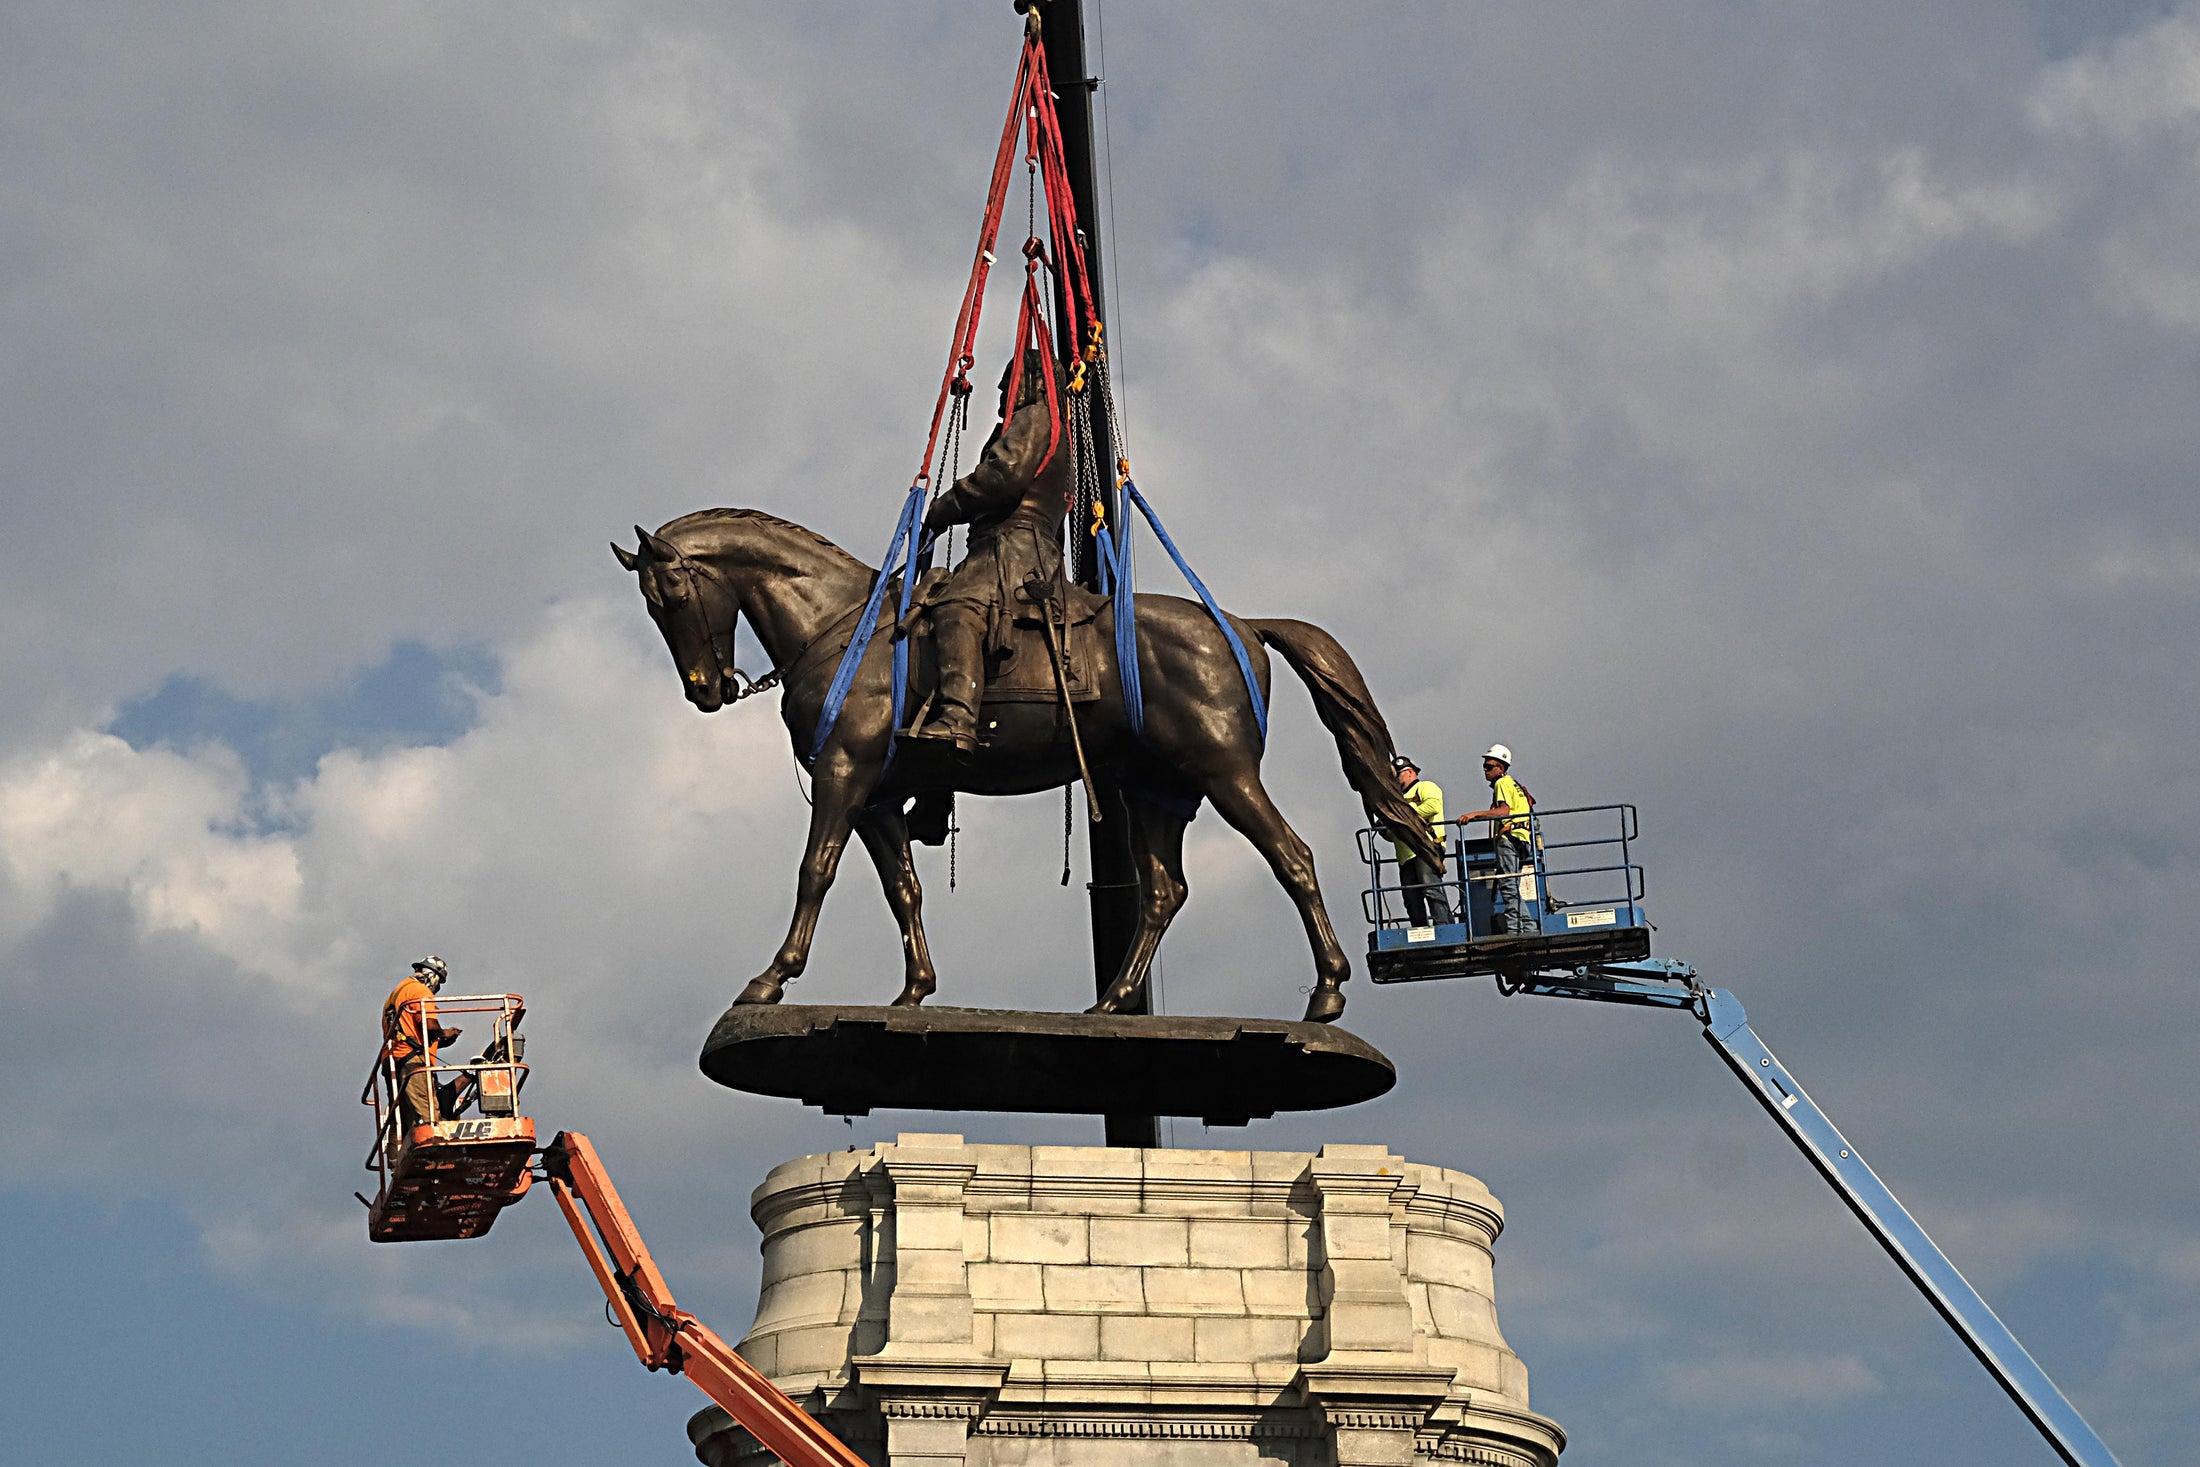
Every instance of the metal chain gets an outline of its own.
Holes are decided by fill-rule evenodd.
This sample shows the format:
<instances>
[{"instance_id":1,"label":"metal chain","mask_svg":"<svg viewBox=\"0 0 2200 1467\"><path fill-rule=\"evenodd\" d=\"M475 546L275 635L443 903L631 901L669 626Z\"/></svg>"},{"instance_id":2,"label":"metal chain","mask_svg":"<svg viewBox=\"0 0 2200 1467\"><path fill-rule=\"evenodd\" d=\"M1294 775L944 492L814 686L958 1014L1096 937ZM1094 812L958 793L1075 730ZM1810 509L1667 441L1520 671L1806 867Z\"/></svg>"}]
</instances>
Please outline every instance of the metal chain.
<instances>
[{"instance_id":1,"label":"metal chain","mask_svg":"<svg viewBox=\"0 0 2200 1467\"><path fill-rule=\"evenodd\" d=\"M1111 440L1118 458L1126 461L1129 457L1127 443L1118 414L1109 365L1109 354L1104 343L1093 366L1094 390L1100 397L1105 411ZM1112 476L1114 466L1109 464L1108 471ZM1112 477L1107 482L1114 483Z\"/></svg>"},{"instance_id":2,"label":"metal chain","mask_svg":"<svg viewBox=\"0 0 2200 1467\"><path fill-rule=\"evenodd\" d=\"M769 690L779 685L783 675L783 669L775 668L762 677L752 679L738 668L733 668L733 674L739 681L732 695L726 701L729 706L746 698Z\"/></svg>"}]
</instances>

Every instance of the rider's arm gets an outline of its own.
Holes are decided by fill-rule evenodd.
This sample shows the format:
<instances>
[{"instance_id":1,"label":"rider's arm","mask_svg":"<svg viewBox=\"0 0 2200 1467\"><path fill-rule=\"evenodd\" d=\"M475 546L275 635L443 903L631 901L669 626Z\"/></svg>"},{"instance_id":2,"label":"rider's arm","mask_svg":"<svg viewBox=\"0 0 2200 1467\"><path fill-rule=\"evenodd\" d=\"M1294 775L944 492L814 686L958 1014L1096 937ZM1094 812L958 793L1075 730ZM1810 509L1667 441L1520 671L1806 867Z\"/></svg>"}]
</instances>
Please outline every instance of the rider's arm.
<instances>
[{"instance_id":1,"label":"rider's arm","mask_svg":"<svg viewBox=\"0 0 2200 1467\"><path fill-rule=\"evenodd\" d=\"M1049 414L1042 403L1028 403L1016 411L1005 432L997 430L987 444L978 464L938 498L924 517L926 529L937 531L952 525L1003 516L1015 508L1036 477L1049 447Z\"/></svg>"}]
</instances>

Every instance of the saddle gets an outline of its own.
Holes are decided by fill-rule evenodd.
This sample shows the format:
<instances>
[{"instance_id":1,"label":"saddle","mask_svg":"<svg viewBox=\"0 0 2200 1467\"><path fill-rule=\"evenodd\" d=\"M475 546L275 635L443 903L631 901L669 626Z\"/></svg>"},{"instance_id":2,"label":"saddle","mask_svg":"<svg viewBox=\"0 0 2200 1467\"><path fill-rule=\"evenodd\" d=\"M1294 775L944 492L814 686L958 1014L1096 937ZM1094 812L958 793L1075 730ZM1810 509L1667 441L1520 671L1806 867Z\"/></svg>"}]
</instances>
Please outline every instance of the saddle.
<instances>
[{"instance_id":1,"label":"saddle","mask_svg":"<svg viewBox=\"0 0 2200 1467\"><path fill-rule=\"evenodd\" d=\"M1035 579L1016 589L1010 606L996 606L984 646L984 675L980 709L994 704L1056 704L1066 699L1071 704L1091 703L1100 697L1097 619L1107 600L1082 586L1042 584ZM927 611L947 582L949 571L935 566L920 578L908 612L897 625L894 634L911 639L911 697L917 708L909 722L918 722L938 685ZM1053 638L1059 640L1063 675L1058 685L1048 623L1051 619Z\"/></svg>"}]
</instances>

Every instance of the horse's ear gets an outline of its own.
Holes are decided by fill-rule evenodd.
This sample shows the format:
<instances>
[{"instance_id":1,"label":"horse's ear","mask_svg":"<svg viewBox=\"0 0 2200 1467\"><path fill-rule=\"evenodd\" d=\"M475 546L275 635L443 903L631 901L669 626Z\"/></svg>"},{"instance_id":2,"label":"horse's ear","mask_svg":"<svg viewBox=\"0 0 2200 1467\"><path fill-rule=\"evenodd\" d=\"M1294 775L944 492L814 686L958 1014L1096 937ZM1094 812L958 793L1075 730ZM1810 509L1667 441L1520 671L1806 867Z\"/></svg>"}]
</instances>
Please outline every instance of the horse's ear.
<instances>
[{"instance_id":1,"label":"horse's ear","mask_svg":"<svg viewBox=\"0 0 2200 1467\"><path fill-rule=\"evenodd\" d=\"M635 528L643 549L653 558L666 563L676 563L682 558L679 550L668 541L645 530L638 525Z\"/></svg>"},{"instance_id":2,"label":"horse's ear","mask_svg":"<svg viewBox=\"0 0 2200 1467\"><path fill-rule=\"evenodd\" d=\"M613 541L610 547L618 561L625 570L632 572L638 570L639 558Z\"/></svg>"}]
</instances>

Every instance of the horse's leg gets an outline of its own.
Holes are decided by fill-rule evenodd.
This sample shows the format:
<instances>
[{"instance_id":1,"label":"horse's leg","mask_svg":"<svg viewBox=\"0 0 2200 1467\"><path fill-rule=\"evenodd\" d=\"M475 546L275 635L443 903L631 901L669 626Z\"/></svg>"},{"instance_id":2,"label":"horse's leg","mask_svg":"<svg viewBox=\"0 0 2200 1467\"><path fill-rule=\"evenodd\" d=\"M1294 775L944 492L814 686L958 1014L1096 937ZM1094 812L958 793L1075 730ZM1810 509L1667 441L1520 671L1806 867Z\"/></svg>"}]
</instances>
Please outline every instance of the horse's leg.
<instances>
[{"instance_id":1,"label":"horse's leg","mask_svg":"<svg viewBox=\"0 0 2200 1467\"><path fill-rule=\"evenodd\" d=\"M1267 860L1276 878L1297 905L1313 950L1317 979L1304 1018L1309 1021L1328 1022L1340 1016L1345 1002L1341 986L1350 976L1349 960L1336 937L1319 891L1312 853L1273 804L1259 780L1257 767L1248 760L1241 770L1212 783L1206 792L1224 819L1248 839Z\"/></svg>"},{"instance_id":2,"label":"horse's leg","mask_svg":"<svg viewBox=\"0 0 2200 1467\"><path fill-rule=\"evenodd\" d=\"M855 816L854 828L878 870L888 904L900 928L905 957L906 986L893 1002L895 1006L915 1006L936 989L936 976L921 921L921 887L914 867L906 821L898 811L869 805Z\"/></svg>"},{"instance_id":3,"label":"horse's leg","mask_svg":"<svg viewBox=\"0 0 2200 1467\"><path fill-rule=\"evenodd\" d=\"M804 972L823 898L833 881L859 802L858 781L820 778L813 788L813 803L805 852L798 873L797 902L788 935L768 968L745 987L734 1003L777 1003L786 983Z\"/></svg>"},{"instance_id":4,"label":"horse's leg","mask_svg":"<svg viewBox=\"0 0 2200 1467\"><path fill-rule=\"evenodd\" d=\"M1133 1003L1147 982L1150 968L1166 930L1186 899L1188 890L1182 869L1182 842L1189 815L1170 812L1132 796L1123 802L1129 813L1129 834L1141 900L1133 936L1118 974L1104 996L1087 1013L1117 1013Z\"/></svg>"}]
</instances>

